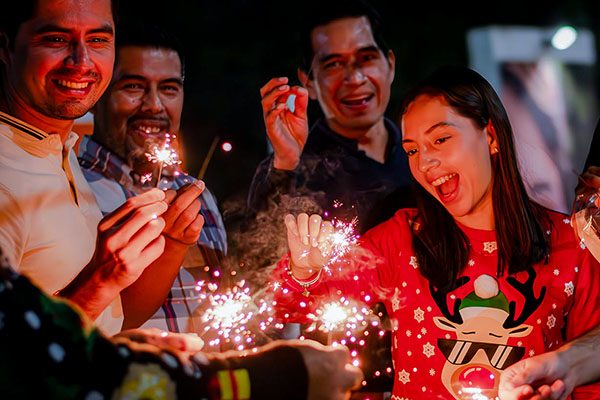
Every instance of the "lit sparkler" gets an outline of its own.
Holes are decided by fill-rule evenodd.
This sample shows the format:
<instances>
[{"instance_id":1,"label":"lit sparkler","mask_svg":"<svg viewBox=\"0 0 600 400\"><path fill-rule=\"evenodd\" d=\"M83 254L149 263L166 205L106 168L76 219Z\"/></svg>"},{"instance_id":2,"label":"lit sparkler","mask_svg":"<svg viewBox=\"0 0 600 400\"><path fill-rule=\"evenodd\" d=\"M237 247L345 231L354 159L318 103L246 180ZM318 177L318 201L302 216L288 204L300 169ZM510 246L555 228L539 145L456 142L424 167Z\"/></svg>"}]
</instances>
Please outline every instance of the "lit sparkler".
<instances>
[{"instance_id":1,"label":"lit sparkler","mask_svg":"<svg viewBox=\"0 0 600 400\"><path fill-rule=\"evenodd\" d=\"M361 305L343 297L339 300L324 304L313 313L307 315L314 321L306 330L307 333L317 330L327 334L327 345L345 345L354 347L351 352L352 362L354 366L359 367L361 363L360 358L361 349L366 346L369 334L368 327L379 327L379 319L367 305Z\"/></svg>"},{"instance_id":2,"label":"lit sparkler","mask_svg":"<svg viewBox=\"0 0 600 400\"><path fill-rule=\"evenodd\" d=\"M204 332L201 336L207 337L209 346L219 346L222 350L227 342L240 351L249 348L256 347L255 339L258 331L265 331L272 325L278 329L282 329L283 325L276 322L271 315L274 310L271 302L264 299L254 300L249 294L250 288L244 286L246 281L240 281L234 286L222 292L216 293L218 287L213 283L206 285L214 293L202 293L201 299L207 301L210 306L204 310L201 320L204 325ZM201 282L196 290L202 290Z\"/></svg>"},{"instance_id":3,"label":"lit sparkler","mask_svg":"<svg viewBox=\"0 0 600 400\"><path fill-rule=\"evenodd\" d=\"M307 316L314 321L307 330L307 332L318 330L329 335L328 345L330 343L334 332L343 332L344 341L348 340L354 343L358 341L357 336L365 331L371 325L376 327L379 323L378 319L373 312L368 306L358 304L343 297L339 300L324 304L312 313Z\"/></svg>"},{"instance_id":4,"label":"lit sparkler","mask_svg":"<svg viewBox=\"0 0 600 400\"><path fill-rule=\"evenodd\" d=\"M163 167L164 165L171 166L181 164L178 154L175 149L170 146L171 138L175 138L175 136L167 133L165 136L165 140L161 146L157 145L153 145L150 152L145 154L147 158L150 162L157 163L159 164L159 169L156 184L157 188L161 178Z\"/></svg>"},{"instance_id":5,"label":"lit sparkler","mask_svg":"<svg viewBox=\"0 0 600 400\"><path fill-rule=\"evenodd\" d=\"M321 251L327 252L330 256L328 263L324 267L329 274L330 272L329 266L347 254L351 247L356 243L359 236L354 231L358 221L359 220L355 217L352 221L346 222L335 219L332 222L334 230L320 247Z\"/></svg>"}]
</instances>

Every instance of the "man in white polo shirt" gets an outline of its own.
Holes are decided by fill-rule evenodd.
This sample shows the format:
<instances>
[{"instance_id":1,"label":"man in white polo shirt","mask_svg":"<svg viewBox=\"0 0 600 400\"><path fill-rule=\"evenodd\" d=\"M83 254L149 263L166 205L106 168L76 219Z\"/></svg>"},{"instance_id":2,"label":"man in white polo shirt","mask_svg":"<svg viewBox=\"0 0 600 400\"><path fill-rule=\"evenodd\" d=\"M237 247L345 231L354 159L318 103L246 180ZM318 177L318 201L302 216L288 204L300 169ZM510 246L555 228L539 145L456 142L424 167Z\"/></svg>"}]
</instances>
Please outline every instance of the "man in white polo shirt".
<instances>
[{"instance_id":1,"label":"man in white polo shirt","mask_svg":"<svg viewBox=\"0 0 600 400\"><path fill-rule=\"evenodd\" d=\"M110 82L114 60L114 8L111 0L83 1L32 0L15 3L10 15L0 16L0 69L2 95L0 101L0 246L15 267L48 293L64 296L76 304L108 334L119 332L123 319L121 302L136 301L125 296L125 288L137 287L149 296L165 296L153 290L152 279L137 279L153 267L153 263L163 252L165 245L164 233L173 228L175 218L194 202L203 189L202 184L189 186L187 196L178 196L178 211L168 205L176 194L155 189L133 198L103 219L93 195L82 174L72 148L78 136L71 131L73 120L83 115L95 104ZM177 233L170 233L185 242L195 242L202 228L202 218L196 218Z\"/></svg>"}]
</instances>

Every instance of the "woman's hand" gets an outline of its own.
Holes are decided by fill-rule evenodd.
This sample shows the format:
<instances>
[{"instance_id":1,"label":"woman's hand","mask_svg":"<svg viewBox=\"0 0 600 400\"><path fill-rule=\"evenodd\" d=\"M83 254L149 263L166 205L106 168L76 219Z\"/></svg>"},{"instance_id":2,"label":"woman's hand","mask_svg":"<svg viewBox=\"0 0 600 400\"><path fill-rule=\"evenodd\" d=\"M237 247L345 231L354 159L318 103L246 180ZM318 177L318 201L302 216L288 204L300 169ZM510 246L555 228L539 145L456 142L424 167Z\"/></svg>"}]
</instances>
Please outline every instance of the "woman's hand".
<instances>
[{"instance_id":1,"label":"woman's hand","mask_svg":"<svg viewBox=\"0 0 600 400\"><path fill-rule=\"evenodd\" d=\"M287 228L288 244L291 255L291 264L290 266L295 277L299 279L308 279L316 273L328 263L331 253L331 241L328 240L333 232L333 227L331 222L322 220L321 216L314 214L309 217L306 213L300 213L297 218L290 214L285 217L285 223Z\"/></svg>"}]
</instances>

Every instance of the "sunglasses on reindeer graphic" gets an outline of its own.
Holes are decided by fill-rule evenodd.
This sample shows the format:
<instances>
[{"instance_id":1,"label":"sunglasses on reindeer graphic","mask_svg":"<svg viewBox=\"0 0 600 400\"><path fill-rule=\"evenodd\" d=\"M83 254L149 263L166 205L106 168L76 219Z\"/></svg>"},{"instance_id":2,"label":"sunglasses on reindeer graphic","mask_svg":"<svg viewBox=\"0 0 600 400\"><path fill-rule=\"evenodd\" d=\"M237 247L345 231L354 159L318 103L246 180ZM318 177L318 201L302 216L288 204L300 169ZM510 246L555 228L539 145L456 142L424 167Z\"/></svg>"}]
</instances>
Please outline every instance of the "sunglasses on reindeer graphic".
<instances>
[{"instance_id":1,"label":"sunglasses on reindeer graphic","mask_svg":"<svg viewBox=\"0 0 600 400\"><path fill-rule=\"evenodd\" d=\"M499 370L502 370L519 361L525 354L525 348L500 344L467 341L451 339L440 339L437 340L438 347L448 362L455 365L463 365L469 363L480 349L484 350L487 356L491 366Z\"/></svg>"}]
</instances>

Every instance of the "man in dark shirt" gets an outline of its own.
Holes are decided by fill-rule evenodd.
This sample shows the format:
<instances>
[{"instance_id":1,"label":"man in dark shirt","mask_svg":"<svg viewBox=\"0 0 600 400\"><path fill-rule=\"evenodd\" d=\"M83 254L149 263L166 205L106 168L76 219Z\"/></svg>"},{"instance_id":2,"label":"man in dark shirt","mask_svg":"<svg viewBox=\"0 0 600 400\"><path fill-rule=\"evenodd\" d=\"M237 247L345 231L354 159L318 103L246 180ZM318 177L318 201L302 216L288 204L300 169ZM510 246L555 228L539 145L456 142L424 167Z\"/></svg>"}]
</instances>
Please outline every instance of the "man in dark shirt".
<instances>
[{"instance_id":1,"label":"man in dark shirt","mask_svg":"<svg viewBox=\"0 0 600 400\"><path fill-rule=\"evenodd\" d=\"M260 247L263 266L275 261L282 255L285 239L283 217L288 213L297 214L301 212L322 214L325 219L335 219L347 222L356 221L355 233L360 234L391 217L397 209L408 206L411 191L407 158L401 146L401 135L397 126L384 116L389 101L396 59L383 40L379 16L368 4L358 1L321 2L306 21L302 38L304 42L298 76L303 86L290 86L286 77L271 79L261 90L263 112L267 133L274 152L258 166L249 191L248 205L256 227L270 227L271 231L266 236L264 228L258 228L258 234L252 235L256 246ZM361 356L367 384L366 391L389 392L393 384L391 365L389 332L381 338L375 331ZM315 123L309 133L307 113L308 98L318 101L324 116ZM385 319L385 310L377 311Z\"/></svg>"},{"instance_id":2,"label":"man in dark shirt","mask_svg":"<svg viewBox=\"0 0 600 400\"><path fill-rule=\"evenodd\" d=\"M349 222L354 217L358 218L356 232L361 233L392 216L397 209L407 206L406 199L410 190L408 162L401 146L401 135L395 124L383 116L388 104L394 73L395 58L393 52L387 48L381 36L381 28L377 14L367 6L359 2L345 2L320 7L319 12L307 23L304 34L305 44L298 76L304 87L288 85L288 78L274 78L261 89L264 117L268 136L275 152L258 166L250 188L248 205L251 212L270 211L274 208L287 207L290 212L297 211L281 197L288 196L292 199L305 198L312 200L313 207L310 211ZM314 124L309 134L306 114L308 97L318 100L325 117Z\"/></svg>"}]
</instances>

